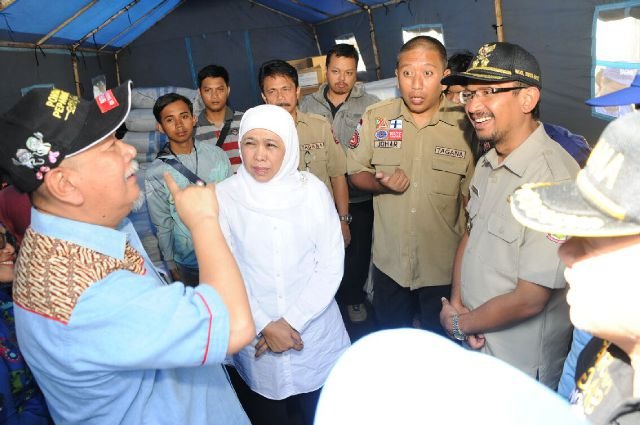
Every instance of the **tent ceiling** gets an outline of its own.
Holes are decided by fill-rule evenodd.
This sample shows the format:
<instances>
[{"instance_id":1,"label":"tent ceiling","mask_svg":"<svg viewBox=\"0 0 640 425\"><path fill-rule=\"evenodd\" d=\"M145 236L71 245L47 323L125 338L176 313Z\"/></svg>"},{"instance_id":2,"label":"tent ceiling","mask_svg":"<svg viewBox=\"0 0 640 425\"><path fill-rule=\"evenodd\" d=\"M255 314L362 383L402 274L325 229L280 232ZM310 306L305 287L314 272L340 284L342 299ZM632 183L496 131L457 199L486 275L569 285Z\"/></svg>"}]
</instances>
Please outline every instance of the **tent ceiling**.
<instances>
[{"instance_id":1,"label":"tent ceiling","mask_svg":"<svg viewBox=\"0 0 640 425\"><path fill-rule=\"evenodd\" d=\"M32 0L0 0L0 43L5 46L23 47L46 46L62 46L70 48L93 49L102 49L108 51L116 51L130 43L185 0L74 0L54 1ZM364 7L398 2L399 1L349 0L250 0L253 4L257 4L279 12L304 22L313 24L343 15L359 11Z\"/></svg>"}]
</instances>

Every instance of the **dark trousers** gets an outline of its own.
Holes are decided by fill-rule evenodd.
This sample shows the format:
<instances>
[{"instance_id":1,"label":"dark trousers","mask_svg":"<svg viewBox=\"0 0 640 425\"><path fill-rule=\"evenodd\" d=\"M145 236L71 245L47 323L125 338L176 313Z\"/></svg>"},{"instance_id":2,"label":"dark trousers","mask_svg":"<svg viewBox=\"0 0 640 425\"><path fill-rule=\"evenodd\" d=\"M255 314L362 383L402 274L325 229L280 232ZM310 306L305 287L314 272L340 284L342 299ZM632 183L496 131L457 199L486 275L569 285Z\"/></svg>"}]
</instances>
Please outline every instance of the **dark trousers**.
<instances>
[{"instance_id":1,"label":"dark trousers","mask_svg":"<svg viewBox=\"0 0 640 425\"><path fill-rule=\"evenodd\" d=\"M337 293L336 298L337 302L341 305L350 305L364 303L365 295L363 288L367 280L369 269L371 256L373 217L373 202L371 200L363 202L349 204L350 213L352 216L352 221L350 225L351 243L345 250L344 275Z\"/></svg>"},{"instance_id":2,"label":"dark trousers","mask_svg":"<svg viewBox=\"0 0 640 425\"><path fill-rule=\"evenodd\" d=\"M181 280L185 285L194 287L199 284L199 268L194 268L186 266L176 263Z\"/></svg>"},{"instance_id":3,"label":"dark trousers","mask_svg":"<svg viewBox=\"0 0 640 425\"><path fill-rule=\"evenodd\" d=\"M237 394L239 400L253 425L313 425L316 409L321 389L309 393L305 393L294 395L282 400L271 400L251 390L233 367L227 367L231 381Z\"/></svg>"},{"instance_id":4,"label":"dark trousers","mask_svg":"<svg viewBox=\"0 0 640 425\"><path fill-rule=\"evenodd\" d=\"M450 297L451 285L433 286L412 290L402 287L376 267L373 269L373 286L374 292L373 305L380 329L388 329L404 327L411 327L416 316L420 318L421 328L447 337L440 324L439 315L442 306L441 297Z\"/></svg>"}]
</instances>

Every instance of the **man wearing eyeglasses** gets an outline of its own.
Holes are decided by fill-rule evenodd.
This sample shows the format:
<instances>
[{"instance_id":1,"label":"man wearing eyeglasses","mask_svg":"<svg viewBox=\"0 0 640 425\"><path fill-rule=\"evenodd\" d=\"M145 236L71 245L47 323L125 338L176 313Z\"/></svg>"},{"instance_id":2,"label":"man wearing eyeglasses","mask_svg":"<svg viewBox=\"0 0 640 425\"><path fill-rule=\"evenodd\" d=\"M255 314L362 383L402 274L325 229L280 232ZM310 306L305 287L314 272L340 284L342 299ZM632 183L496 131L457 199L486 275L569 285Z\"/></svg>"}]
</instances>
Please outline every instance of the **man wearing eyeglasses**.
<instances>
[{"instance_id":1,"label":"man wearing eyeglasses","mask_svg":"<svg viewBox=\"0 0 640 425\"><path fill-rule=\"evenodd\" d=\"M467 231L461 240L456 257L450 303L444 298L441 319L442 325L453 338L465 342L471 347L495 356L519 368L532 377L552 388L557 386L571 337L562 266L557 255L558 246L565 240L563 235L544 234L524 227L513 218L509 209L509 197L518 186L535 181L568 181L575 177L579 167L575 160L558 144L547 135L538 119L542 82L538 61L520 46L508 43L490 43L481 47L468 70L443 78L443 84L461 84L467 88L459 95L480 142L489 142L493 148L480 158L471 181Z\"/></svg>"}]
</instances>

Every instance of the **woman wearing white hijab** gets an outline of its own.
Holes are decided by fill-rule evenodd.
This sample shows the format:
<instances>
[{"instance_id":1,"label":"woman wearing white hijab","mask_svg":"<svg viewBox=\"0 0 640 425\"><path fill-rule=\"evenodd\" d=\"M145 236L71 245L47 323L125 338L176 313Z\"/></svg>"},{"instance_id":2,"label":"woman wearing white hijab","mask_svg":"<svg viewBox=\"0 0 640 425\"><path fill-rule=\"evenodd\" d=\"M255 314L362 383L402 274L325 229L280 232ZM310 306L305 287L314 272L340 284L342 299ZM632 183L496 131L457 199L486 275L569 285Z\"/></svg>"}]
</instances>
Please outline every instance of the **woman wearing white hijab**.
<instances>
[{"instance_id":1,"label":"woman wearing white hijab","mask_svg":"<svg viewBox=\"0 0 640 425\"><path fill-rule=\"evenodd\" d=\"M245 111L240 126L240 138L242 162L237 174L217 185L221 227L238 263L245 282L258 335L254 341L234 357L234 363L241 377L251 390L245 398L240 390L239 395L253 424L285 424L289 423L287 409L301 409L306 423L311 425L319 391L333 365L350 343L334 297L343 273L344 248L339 219L331 196L324 184L310 173L298 171L299 155L298 137L291 115L280 106L262 105Z\"/></svg>"}]
</instances>

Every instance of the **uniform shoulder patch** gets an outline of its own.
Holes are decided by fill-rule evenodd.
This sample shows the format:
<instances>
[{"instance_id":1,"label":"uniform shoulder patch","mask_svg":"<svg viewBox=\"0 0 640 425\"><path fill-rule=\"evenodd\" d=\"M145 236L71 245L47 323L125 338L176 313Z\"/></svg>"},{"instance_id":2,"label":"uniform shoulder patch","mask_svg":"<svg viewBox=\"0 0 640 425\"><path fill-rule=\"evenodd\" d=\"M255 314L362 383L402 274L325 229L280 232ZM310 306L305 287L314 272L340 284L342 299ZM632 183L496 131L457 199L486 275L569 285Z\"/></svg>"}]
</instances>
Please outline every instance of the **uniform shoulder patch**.
<instances>
[{"instance_id":1,"label":"uniform shoulder patch","mask_svg":"<svg viewBox=\"0 0 640 425\"><path fill-rule=\"evenodd\" d=\"M359 134L361 130L362 124L362 120L361 118L349 142L349 147L350 149L354 149L358 147L359 146L360 136Z\"/></svg>"}]
</instances>

